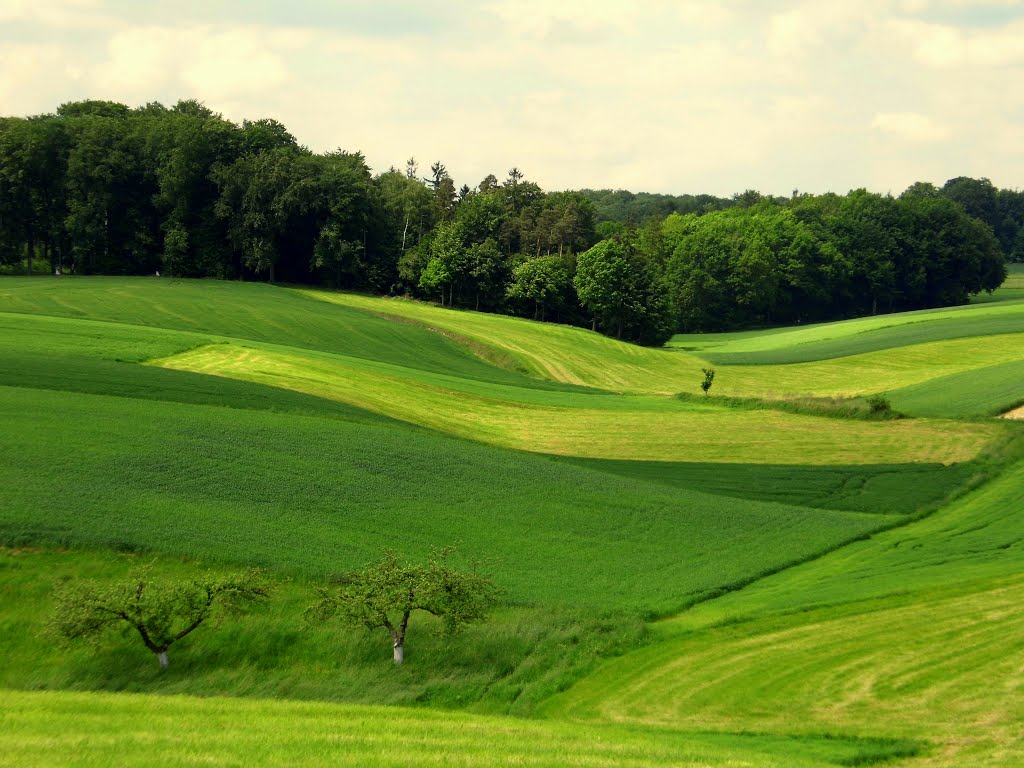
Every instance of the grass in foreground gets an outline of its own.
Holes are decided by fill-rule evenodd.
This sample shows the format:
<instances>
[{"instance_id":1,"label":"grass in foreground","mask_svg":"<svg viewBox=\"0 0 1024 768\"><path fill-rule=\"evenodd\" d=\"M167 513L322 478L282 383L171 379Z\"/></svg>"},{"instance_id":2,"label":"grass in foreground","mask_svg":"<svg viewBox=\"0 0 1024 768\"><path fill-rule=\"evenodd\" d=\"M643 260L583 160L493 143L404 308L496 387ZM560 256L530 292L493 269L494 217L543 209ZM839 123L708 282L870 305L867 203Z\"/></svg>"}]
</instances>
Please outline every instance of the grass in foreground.
<instances>
[{"instance_id":1,"label":"grass in foreground","mask_svg":"<svg viewBox=\"0 0 1024 768\"><path fill-rule=\"evenodd\" d=\"M71 754L75 765L249 766L254 765L355 766L553 766L644 768L648 766L760 766L764 768L822 768L839 765L868 765L895 755L914 754L918 748L914 742L891 740L860 740L810 736L794 737L749 734L685 733L645 728L520 720L411 710L287 702L73 693L27 693L2 691L0 713L5 726L0 742L0 765L33 766L66 765Z\"/></svg>"},{"instance_id":2,"label":"grass in foreground","mask_svg":"<svg viewBox=\"0 0 1024 768\"><path fill-rule=\"evenodd\" d=\"M1024 684L1024 670L1020 663L1024 615L1018 608L1024 597L1024 580L1019 577L966 594L932 594L902 603L892 600L862 606L855 612L828 610L711 629L664 642L612 662L544 708L548 714L580 719L694 729L768 731L781 734L815 730L852 736L881 735L932 741L939 746L928 765L961 766L1017 766L1024 763L1024 701L1019 693Z\"/></svg>"},{"instance_id":3,"label":"grass in foreground","mask_svg":"<svg viewBox=\"0 0 1024 768\"><path fill-rule=\"evenodd\" d=\"M212 620L171 648L169 670L159 671L154 658L134 633L109 632L96 642L73 642L65 648L45 633L46 623L54 612L54 589L66 580L91 579L106 583L128 576L144 564L157 577L185 578L221 569L188 560L104 552L0 549L0 633L5 639L0 662L0 688L31 690L84 690L280 698L466 709L479 712L530 714L537 703L591 671L602 658L639 647L647 632L637 612L553 607L500 607L489 619L448 637L437 619L418 612L410 624L407 662L398 669L391 662L391 648L385 632L352 628L336 621L313 625L305 623L302 612L316 599L312 581L269 577L273 587L270 600L245 617L222 624Z\"/></svg>"}]
</instances>

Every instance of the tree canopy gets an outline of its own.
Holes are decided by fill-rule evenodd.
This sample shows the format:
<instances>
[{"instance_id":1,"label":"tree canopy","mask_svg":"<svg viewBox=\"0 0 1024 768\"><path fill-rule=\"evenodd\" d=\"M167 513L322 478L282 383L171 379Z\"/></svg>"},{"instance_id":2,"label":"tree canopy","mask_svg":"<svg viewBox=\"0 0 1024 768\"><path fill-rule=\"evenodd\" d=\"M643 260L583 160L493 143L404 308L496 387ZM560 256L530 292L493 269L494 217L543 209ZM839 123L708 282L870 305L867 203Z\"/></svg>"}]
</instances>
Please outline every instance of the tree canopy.
<instances>
[{"instance_id":1,"label":"tree canopy","mask_svg":"<svg viewBox=\"0 0 1024 768\"><path fill-rule=\"evenodd\" d=\"M208 575L185 579L156 578L146 568L134 575L118 581L78 580L63 584L56 590L56 607L49 624L49 634L63 640L94 639L114 628L124 628L137 634L147 649L156 655L161 669L168 667L168 648L189 635L212 617L236 616L252 605L269 598L270 587L259 570L224 576Z\"/></svg>"},{"instance_id":2,"label":"tree canopy","mask_svg":"<svg viewBox=\"0 0 1024 768\"><path fill-rule=\"evenodd\" d=\"M374 175L359 151L310 152L276 119L253 119L234 124L196 100L136 107L96 100L63 104L51 115L0 118L0 269L89 274L141 274L281 281L383 293L409 294L447 304L583 325L638 343L659 344L673 332L808 322L958 303L1001 284L1005 258L1024 260L1024 192L996 188L989 180L960 176L943 183L916 182L897 198L866 192L775 197L749 189L728 197L634 193L622 190L544 191L518 167L460 187L439 159L424 174L415 158Z\"/></svg>"},{"instance_id":3,"label":"tree canopy","mask_svg":"<svg viewBox=\"0 0 1024 768\"><path fill-rule=\"evenodd\" d=\"M386 630L392 640L394 664L399 665L404 662L404 649L409 622L413 611L424 611L440 618L450 634L464 625L484 619L496 602L497 590L492 580L474 570L462 571L452 566L448 560L453 551L449 548L433 552L426 563L404 563L394 551L387 551L379 561L338 577L333 585L318 589L319 600L306 611L307 620L317 623L336 618L352 626Z\"/></svg>"}]
</instances>

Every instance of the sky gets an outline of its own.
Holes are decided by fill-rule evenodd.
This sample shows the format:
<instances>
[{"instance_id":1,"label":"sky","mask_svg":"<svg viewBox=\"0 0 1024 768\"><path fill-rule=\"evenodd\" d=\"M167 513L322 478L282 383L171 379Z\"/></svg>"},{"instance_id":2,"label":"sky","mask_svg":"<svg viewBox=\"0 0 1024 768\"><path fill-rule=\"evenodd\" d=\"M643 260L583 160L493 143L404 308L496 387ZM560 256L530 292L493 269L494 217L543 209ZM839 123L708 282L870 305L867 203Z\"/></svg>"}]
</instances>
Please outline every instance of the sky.
<instances>
[{"instance_id":1,"label":"sky","mask_svg":"<svg viewBox=\"0 0 1024 768\"><path fill-rule=\"evenodd\" d=\"M61 103L95 97L136 105L194 98L231 120L276 118L310 149L361 151L376 172L415 156L424 175L436 159L444 163L458 185L476 186L489 172L502 179L514 165L545 189L616 188L654 192L728 195L751 188L770 194L842 192L861 187L896 195L916 180L943 183L956 176L986 177L1001 188L1024 187L1024 0L476 0L178 0L172 3L131 0L0 0L0 115L52 113Z\"/></svg>"}]
</instances>

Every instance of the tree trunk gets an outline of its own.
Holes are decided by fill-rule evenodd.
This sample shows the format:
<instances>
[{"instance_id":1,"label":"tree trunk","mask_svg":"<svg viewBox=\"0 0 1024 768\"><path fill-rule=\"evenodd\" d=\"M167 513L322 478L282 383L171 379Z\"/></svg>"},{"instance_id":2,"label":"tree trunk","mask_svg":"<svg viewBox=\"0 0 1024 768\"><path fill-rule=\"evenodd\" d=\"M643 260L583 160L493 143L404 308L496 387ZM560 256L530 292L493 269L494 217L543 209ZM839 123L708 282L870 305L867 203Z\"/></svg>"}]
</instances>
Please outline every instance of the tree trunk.
<instances>
[{"instance_id":1,"label":"tree trunk","mask_svg":"<svg viewBox=\"0 0 1024 768\"><path fill-rule=\"evenodd\" d=\"M275 280L275 272L274 265L275 264L271 263L269 269L269 282L274 284Z\"/></svg>"},{"instance_id":2,"label":"tree trunk","mask_svg":"<svg viewBox=\"0 0 1024 768\"><path fill-rule=\"evenodd\" d=\"M595 315L592 319L592 321L591 330L596 332L596 317Z\"/></svg>"},{"instance_id":3,"label":"tree trunk","mask_svg":"<svg viewBox=\"0 0 1024 768\"><path fill-rule=\"evenodd\" d=\"M169 664L167 650L157 652L159 666L161 670L166 670Z\"/></svg>"},{"instance_id":4,"label":"tree trunk","mask_svg":"<svg viewBox=\"0 0 1024 768\"><path fill-rule=\"evenodd\" d=\"M399 643L395 643L393 647L393 659L395 665L402 665L404 661L404 645Z\"/></svg>"}]
</instances>

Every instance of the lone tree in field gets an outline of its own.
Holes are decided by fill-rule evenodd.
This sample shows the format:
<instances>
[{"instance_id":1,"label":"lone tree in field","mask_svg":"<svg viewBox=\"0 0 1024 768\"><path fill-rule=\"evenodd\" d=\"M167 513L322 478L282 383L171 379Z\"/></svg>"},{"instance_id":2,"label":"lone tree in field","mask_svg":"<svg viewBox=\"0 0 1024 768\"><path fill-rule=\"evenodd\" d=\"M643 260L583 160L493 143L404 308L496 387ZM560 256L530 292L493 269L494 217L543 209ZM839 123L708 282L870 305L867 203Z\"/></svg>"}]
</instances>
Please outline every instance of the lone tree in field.
<instances>
[{"instance_id":1,"label":"lone tree in field","mask_svg":"<svg viewBox=\"0 0 1024 768\"><path fill-rule=\"evenodd\" d=\"M715 369L710 369L702 368L704 375L704 379L701 385L701 388L706 396L712 386L715 375Z\"/></svg>"},{"instance_id":2,"label":"lone tree in field","mask_svg":"<svg viewBox=\"0 0 1024 768\"><path fill-rule=\"evenodd\" d=\"M448 633L454 632L463 625L484 619L496 602L497 590L492 580L474 571L462 572L449 565L447 559L453 550L446 548L433 552L427 564L406 564L401 562L396 553L389 551L377 562L339 577L331 587L318 588L319 600L305 611L307 620L321 622L336 617L351 625L373 629L383 628L389 633L393 646L393 658L396 665L403 664L406 633L412 612L422 610L441 618Z\"/></svg>"},{"instance_id":3,"label":"lone tree in field","mask_svg":"<svg viewBox=\"0 0 1024 768\"><path fill-rule=\"evenodd\" d=\"M236 616L253 604L264 600L269 596L270 588L261 571L253 570L223 577L208 576L192 579L156 578L146 569L137 575L111 584L91 580L68 583L58 588L56 595L56 609L48 628L50 635L65 640L97 638L108 629L122 627L127 635L134 630L148 649L156 655L161 669L167 669L169 646L187 636L213 616Z\"/></svg>"}]
</instances>

